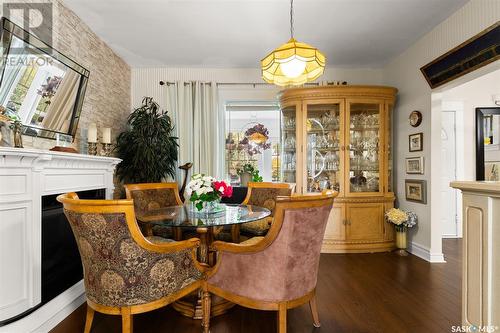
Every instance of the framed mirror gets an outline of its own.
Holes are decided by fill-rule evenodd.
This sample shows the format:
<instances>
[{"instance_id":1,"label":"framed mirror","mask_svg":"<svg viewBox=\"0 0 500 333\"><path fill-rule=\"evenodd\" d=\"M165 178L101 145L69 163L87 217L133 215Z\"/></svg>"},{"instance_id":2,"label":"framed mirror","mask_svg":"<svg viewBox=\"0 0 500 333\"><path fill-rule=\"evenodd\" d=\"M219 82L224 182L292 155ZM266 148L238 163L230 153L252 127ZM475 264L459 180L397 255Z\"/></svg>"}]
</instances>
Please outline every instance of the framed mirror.
<instances>
[{"instance_id":1,"label":"framed mirror","mask_svg":"<svg viewBox=\"0 0 500 333\"><path fill-rule=\"evenodd\" d=\"M74 140L89 76L89 71L28 32L7 19L2 17L0 37L1 47L0 82L0 104L5 110L7 116L21 121L23 125L23 134L51 139L55 139L58 133L71 136Z\"/></svg>"},{"instance_id":2,"label":"framed mirror","mask_svg":"<svg viewBox=\"0 0 500 333\"><path fill-rule=\"evenodd\" d=\"M500 181L500 107L481 107L476 109L476 180Z\"/></svg>"}]
</instances>

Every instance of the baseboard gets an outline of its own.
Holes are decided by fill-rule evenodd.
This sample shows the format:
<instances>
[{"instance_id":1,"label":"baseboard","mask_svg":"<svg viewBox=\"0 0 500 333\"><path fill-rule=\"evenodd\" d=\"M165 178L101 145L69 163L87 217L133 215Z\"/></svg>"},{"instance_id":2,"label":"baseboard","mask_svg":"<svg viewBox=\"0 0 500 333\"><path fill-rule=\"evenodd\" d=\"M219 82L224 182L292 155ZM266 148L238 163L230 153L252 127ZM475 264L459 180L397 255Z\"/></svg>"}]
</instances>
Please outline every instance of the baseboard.
<instances>
[{"instance_id":1,"label":"baseboard","mask_svg":"<svg viewBox=\"0 0 500 333\"><path fill-rule=\"evenodd\" d=\"M443 253L431 253L429 248L415 242L411 242L407 252L409 252L414 255L427 261L433 263L445 263L444 257Z\"/></svg>"},{"instance_id":2,"label":"baseboard","mask_svg":"<svg viewBox=\"0 0 500 333\"><path fill-rule=\"evenodd\" d=\"M85 302L85 298L83 280L80 281L55 298L32 313L25 317L8 325L0 327L0 333L24 332L37 333L44 333L48 332L63 320L76 309Z\"/></svg>"}]
</instances>

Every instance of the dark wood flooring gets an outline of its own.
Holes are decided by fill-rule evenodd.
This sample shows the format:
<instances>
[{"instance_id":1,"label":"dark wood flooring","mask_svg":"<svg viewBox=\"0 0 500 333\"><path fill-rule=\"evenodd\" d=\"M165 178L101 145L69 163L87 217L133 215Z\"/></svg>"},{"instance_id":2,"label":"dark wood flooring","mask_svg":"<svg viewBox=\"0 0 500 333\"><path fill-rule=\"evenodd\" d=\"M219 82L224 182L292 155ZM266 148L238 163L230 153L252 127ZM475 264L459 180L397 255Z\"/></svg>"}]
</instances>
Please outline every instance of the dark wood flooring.
<instances>
[{"instance_id":1,"label":"dark wood flooring","mask_svg":"<svg viewBox=\"0 0 500 333\"><path fill-rule=\"evenodd\" d=\"M392 253L372 254L348 254L344 255L322 254L317 288L319 312L322 327L314 329L309 310L307 305L288 311L288 332L293 333L335 333L378 332L385 333L424 332L451 332L451 325L460 325L461 293L461 240L445 240L443 245L447 264L431 264L414 256L400 257ZM211 333L276 333L276 314L271 312L251 310L235 306L229 313L211 320ZM162 333L201 332L200 322L183 317L169 306L149 313L134 316L134 332ZM82 305L50 332L52 333L83 332L85 316L85 305ZM100 314L96 313L92 329L93 333L121 332L121 317Z\"/></svg>"}]
</instances>

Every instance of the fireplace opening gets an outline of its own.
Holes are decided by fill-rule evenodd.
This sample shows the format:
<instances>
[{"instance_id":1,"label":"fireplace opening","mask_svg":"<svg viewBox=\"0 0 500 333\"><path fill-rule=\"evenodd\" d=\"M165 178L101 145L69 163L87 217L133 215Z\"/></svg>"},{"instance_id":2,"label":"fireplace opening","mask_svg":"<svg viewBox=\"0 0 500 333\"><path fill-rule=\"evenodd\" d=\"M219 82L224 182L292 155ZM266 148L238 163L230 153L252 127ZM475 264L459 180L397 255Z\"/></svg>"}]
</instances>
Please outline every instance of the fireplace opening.
<instances>
[{"instance_id":1,"label":"fireplace opening","mask_svg":"<svg viewBox=\"0 0 500 333\"><path fill-rule=\"evenodd\" d=\"M41 305L45 304L72 286L83 278L83 274L80 256L75 239L70 226L64 214L62 204L56 201L57 195L42 196L42 283ZM78 192L80 199L105 199L105 189L98 189Z\"/></svg>"}]
</instances>

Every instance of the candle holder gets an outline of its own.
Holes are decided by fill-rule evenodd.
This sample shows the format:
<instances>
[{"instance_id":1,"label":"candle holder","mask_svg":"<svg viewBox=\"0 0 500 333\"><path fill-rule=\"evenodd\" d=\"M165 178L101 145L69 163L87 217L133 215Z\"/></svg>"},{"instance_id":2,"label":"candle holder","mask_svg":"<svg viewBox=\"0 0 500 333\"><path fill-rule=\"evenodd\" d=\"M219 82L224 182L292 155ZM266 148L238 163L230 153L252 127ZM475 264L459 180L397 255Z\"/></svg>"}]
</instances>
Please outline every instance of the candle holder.
<instances>
[{"instance_id":1,"label":"candle holder","mask_svg":"<svg viewBox=\"0 0 500 333\"><path fill-rule=\"evenodd\" d=\"M88 154L91 155L96 156L97 154L97 143L95 142L88 142Z\"/></svg>"},{"instance_id":2,"label":"candle holder","mask_svg":"<svg viewBox=\"0 0 500 333\"><path fill-rule=\"evenodd\" d=\"M112 149L112 144L110 143L101 143L102 147L101 152L100 150L100 155L103 156L110 156Z\"/></svg>"}]
</instances>

